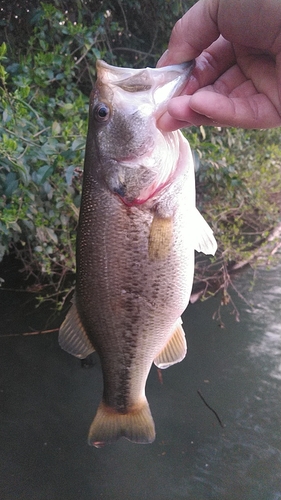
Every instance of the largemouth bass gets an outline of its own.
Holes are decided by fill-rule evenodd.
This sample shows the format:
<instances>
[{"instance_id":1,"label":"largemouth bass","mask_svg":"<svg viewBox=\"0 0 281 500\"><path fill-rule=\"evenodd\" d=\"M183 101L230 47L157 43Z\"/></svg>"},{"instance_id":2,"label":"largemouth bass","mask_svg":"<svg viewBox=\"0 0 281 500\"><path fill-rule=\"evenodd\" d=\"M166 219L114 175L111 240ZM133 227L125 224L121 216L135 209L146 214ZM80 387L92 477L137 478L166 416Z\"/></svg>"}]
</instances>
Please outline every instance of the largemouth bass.
<instances>
[{"instance_id":1,"label":"largemouth bass","mask_svg":"<svg viewBox=\"0 0 281 500\"><path fill-rule=\"evenodd\" d=\"M187 306L192 288L194 265L194 249L213 254L217 247L211 229L196 209L193 159L188 142L180 131L164 132L157 128L157 119L165 110L169 99L180 93L186 83L192 67L191 63L158 69L137 69L113 67L102 61L97 62L97 81L90 98L89 120L82 195L77 242L77 283L72 305L60 329L59 340L62 349L82 359L96 350L100 358L104 383L102 399L89 432L89 443L97 447L113 442L122 436L136 443L151 443L155 438L154 423L145 394L146 381L153 361L159 368L165 368L182 360L186 356L187 346L180 316Z\"/></svg>"}]
</instances>

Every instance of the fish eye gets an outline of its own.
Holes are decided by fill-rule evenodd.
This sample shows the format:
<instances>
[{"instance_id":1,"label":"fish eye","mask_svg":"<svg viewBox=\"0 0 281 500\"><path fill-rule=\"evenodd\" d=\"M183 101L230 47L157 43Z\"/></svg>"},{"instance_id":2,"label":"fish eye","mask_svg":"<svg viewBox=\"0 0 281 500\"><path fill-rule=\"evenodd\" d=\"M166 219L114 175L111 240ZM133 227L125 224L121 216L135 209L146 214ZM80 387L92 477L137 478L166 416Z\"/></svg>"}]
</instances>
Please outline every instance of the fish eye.
<instances>
[{"instance_id":1,"label":"fish eye","mask_svg":"<svg viewBox=\"0 0 281 500\"><path fill-rule=\"evenodd\" d=\"M100 103L95 107L94 111L94 115L96 119L100 122L104 122L107 121L110 115L110 108L104 103Z\"/></svg>"}]
</instances>

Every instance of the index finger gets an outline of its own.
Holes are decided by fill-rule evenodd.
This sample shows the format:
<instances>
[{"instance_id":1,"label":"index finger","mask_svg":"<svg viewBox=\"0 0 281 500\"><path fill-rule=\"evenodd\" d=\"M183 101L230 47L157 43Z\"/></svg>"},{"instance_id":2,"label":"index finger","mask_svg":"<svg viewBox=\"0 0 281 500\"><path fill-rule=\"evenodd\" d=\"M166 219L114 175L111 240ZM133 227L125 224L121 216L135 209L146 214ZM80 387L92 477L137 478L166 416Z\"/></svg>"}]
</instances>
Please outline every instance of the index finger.
<instances>
[{"instance_id":1,"label":"index finger","mask_svg":"<svg viewBox=\"0 0 281 500\"><path fill-rule=\"evenodd\" d=\"M212 44L220 35L217 23L218 0L212 0L212 2L201 1L197 3L180 19L176 23L172 31L167 51L163 55L158 62L157 66L160 67L172 64L179 64L193 59L198 56L201 52Z\"/></svg>"}]
</instances>

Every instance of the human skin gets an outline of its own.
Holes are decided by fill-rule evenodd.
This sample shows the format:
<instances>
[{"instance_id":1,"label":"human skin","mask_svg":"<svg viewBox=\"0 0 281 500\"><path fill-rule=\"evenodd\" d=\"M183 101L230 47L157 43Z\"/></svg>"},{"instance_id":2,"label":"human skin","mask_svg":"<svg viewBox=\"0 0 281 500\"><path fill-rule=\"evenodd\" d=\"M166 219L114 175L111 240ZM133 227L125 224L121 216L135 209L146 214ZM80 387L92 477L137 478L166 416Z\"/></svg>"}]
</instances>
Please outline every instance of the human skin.
<instances>
[{"instance_id":1,"label":"human skin","mask_svg":"<svg viewBox=\"0 0 281 500\"><path fill-rule=\"evenodd\" d=\"M192 125L205 125L228 126L248 128L269 128L281 126L281 0L199 0L174 26L167 50L159 60L158 67L185 62L195 58L196 62L195 67L188 83L181 95L170 100L168 109L158 121L158 127L168 131Z\"/></svg>"}]
</instances>

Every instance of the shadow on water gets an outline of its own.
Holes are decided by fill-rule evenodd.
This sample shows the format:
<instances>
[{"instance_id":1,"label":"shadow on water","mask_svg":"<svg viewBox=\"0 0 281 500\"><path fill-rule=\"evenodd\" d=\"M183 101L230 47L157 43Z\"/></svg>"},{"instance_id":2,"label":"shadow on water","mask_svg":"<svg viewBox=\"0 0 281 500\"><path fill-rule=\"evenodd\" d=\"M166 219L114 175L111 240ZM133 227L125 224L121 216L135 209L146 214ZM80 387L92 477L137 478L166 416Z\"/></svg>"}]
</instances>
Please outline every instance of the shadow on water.
<instances>
[{"instance_id":1,"label":"shadow on water","mask_svg":"<svg viewBox=\"0 0 281 500\"><path fill-rule=\"evenodd\" d=\"M189 354L183 362L163 372L163 381L161 385L155 366L151 371L147 386L147 394L155 421L157 434L156 441L151 445L135 445L125 440L98 450L87 446L87 433L101 396L102 380L99 361L96 356L90 369L82 368L80 361L62 351L58 346L56 333L28 336L6 336L10 334L57 327L61 318L51 318L48 308L35 309L33 299L22 292L0 292L0 500L44 500L145 499L164 500L168 499L215 500L281 500L281 410L281 310L280 265L272 271L259 271L255 288L250 293L251 269L236 279L237 286L253 305L252 309L236 296L235 301L240 311L240 323L235 322L234 316L224 310L223 319L226 328L222 329L211 318L218 305L218 299L190 305L183 318L189 342ZM198 389L220 417L225 427L220 426L215 416L199 397Z\"/></svg>"}]
</instances>

